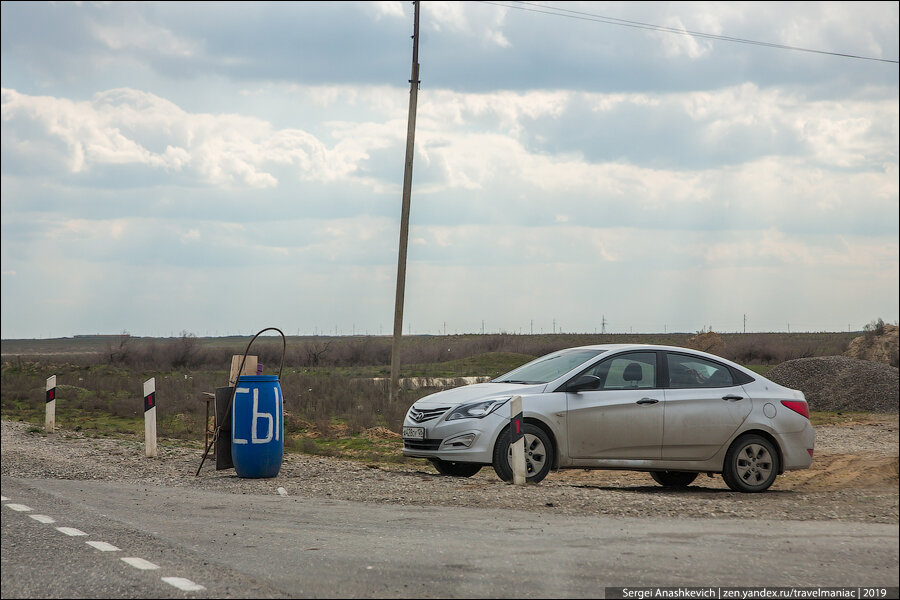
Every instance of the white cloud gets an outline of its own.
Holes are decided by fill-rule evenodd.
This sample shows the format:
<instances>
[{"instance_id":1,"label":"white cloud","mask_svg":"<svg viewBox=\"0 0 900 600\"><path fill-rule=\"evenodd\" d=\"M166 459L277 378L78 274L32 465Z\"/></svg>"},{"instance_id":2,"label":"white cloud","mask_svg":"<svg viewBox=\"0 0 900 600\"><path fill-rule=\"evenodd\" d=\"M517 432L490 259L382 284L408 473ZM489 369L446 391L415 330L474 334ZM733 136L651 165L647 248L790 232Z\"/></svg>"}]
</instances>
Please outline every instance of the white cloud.
<instances>
[{"instance_id":1,"label":"white cloud","mask_svg":"<svg viewBox=\"0 0 900 600\"><path fill-rule=\"evenodd\" d=\"M712 42L707 39L686 33L657 32L653 34L658 40L668 58L674 58L684 54L693 61L709 53L712 47ZM673 16L666 19L665 27L678 32L688 31L681 19ZM696 28L693 30L705 33L716 33Z\"/></svg>"},{"instance_id":2,"label":"white cloud","mask_svg":"<svg viewBox=\"0 0 900 600\"><path fill-rule=\"evenodd\" d=\"M479 38L487 45L507 48L512 45L502 30L503 29L507 8L496 6L481 6L477 12L468 11L465 3L459 2L432 1L423 4L423 11L426 15L430 28L436 31L448 31L452 33Z\"/></svg>"},{"instance_id":3,"label":"white cloud","mask_svg":"<svg viewBox=\"0 0 900 600\"><path fill-rule=\"evenodd\" d=\"M755 234L749 234L745 232L735 232L732 239L709 244L705 252L705 260L709 265L724 264L748 264L761 266L782 265L794 265L804 268L817 267L850 268L868 272L895 272L900 255L900 246L895 240L882 238L870 239L842 235L816 239L807 237L789 236L783 232L771 229Z\"/></svg>"},{"instance_id":4,"label":"white cloud","mask_svg":"<svg viewBox=\"0 0 900 600\"><path fill-rule=\"evenodd\" d=\"M402 4L400 1L375 1L370 3L373 7L378 18L386 16L389 17L398 17L400 18L405 17Z\"/></svg>"},{"instance_id":5,"label":"white cloud","mask_svg":"<svg viewBox=\"0 0 900 600\"><path fill-rule=\"evenodd\" d=\"M166 28L153 25L137 15L132 14L130 18L138 21L117 25L92 23L93 35L113 52L118 52L128 49L147 51L165 56L181 58L190 58L202 52L202 47L195 41L179 37Z\"/></svg>"},{"instance_id":6,"label":"white cloud","mask_svg":"<svg viewBox=\"0 0 900 600\"><path fill-rule=\"evenodd\" d=\"M368 135L364 131L366 124L356 131L341 133L342 125L335 124L335 135L342 140L332 149L309 132L293 129L274 130L271 124L256 118L230 114L192 114L153 94L130 89L119 89L97 94L91 102L75 102L65 99L21 94L12 89L3 89L2 121L25 133L19 137L4 127L4 143L13 146L16 153L35 154L48 144L60 143L67 149L58 159L63 160L70 172L79 173L96 166L133 164L196 176L218 187L244 186L269 189L279 184L271 169L275 165L291 165L303 180L325 182L354 177L370 150L383 147L398 136L382 135L384 126Z\"/></svg>"}]
</instances>

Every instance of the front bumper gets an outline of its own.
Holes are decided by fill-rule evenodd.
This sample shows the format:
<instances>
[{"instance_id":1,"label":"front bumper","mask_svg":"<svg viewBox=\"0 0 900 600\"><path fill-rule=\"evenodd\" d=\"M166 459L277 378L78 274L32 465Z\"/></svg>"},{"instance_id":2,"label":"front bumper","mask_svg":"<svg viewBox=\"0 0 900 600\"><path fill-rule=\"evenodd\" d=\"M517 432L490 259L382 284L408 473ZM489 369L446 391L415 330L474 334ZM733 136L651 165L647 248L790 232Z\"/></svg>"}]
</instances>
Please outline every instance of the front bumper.
<instances>
[{"instance_id":1,"label":"front bumper","mask_svg":"<svg viewBox=\"0 0 900 600\"><path fill-rule=\"evenodd\" d=\"M435 458L446 461L485 464L491 464L493 460L493 451L496 440L504 426L509 422L508 416L502 417L492 413L482 418L473 418L444 421L450 410L436 420L418 424L407 416L402 424L406 427L425 427L425 440L404 438L403 456L417 458Z\"/></svg>"}]
</instances>

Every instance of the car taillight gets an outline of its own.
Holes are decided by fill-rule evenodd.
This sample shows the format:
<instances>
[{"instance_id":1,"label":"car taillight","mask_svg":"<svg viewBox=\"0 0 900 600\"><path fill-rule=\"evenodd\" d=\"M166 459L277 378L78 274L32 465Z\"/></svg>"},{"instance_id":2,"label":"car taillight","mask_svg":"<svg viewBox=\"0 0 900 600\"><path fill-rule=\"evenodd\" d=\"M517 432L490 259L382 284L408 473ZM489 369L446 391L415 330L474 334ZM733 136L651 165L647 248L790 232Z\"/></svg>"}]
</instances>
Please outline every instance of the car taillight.
<instances>
[{"instance_id":1,"label":"car taillight","mask_svg":"<svg viewBox=\"0 0 900 600\"><path fill-rule=\"evenodd\" d=\"M804 401L782 401L781 403L786 407L809 419L809 413L808 404Z\"/></svg>"}]
</instances>

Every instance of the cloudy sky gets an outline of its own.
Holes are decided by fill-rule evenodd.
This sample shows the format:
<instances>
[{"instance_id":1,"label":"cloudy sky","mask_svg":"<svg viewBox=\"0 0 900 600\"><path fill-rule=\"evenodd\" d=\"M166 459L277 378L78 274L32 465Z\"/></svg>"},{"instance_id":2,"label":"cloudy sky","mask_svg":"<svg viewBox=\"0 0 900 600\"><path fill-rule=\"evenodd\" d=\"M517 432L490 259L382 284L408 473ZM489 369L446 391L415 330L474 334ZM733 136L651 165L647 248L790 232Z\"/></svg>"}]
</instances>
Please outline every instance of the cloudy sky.
<instances>
[{"instance_id":1,"label":"cloudy sky","mask_svg":"<svg viewBox=\"0 0 900 600\"><path fill-rule=\"evenodd\" d=\"M404 333L602 331L616 332L733 331L752 331L840 331L898 317L898 3L425 2L421 8L420 71ZM389 334L392 330L412 48L413 11L411 2L331 3L2 3L2 338L27 338L127 331L138 336L249 334L273 325L290 334Z\"/></svg>"}]
</instances>

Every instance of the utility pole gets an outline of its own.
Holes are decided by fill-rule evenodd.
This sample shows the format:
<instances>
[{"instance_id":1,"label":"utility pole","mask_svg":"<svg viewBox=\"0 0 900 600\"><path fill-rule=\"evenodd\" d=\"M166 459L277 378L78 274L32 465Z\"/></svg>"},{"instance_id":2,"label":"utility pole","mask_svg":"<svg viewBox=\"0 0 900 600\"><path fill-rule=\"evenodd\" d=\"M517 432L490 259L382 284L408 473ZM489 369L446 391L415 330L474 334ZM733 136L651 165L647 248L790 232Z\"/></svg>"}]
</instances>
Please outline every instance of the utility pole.
<instances>
[{"instance_id":1,"label":"utility pole","mask_svg":"<svg viewBox=\"0 0 900 600\"><path fill-rule=\"evenodd\" d=\"M745 313L743 316L743 333L746 334L746 329L747 317Z\"/></svg>"},{"instance_id":2,"label":"utility pole","mask_svg":"<svg viewBox=\"0 0 900 600\"><path fill-rule=\"evenodd\" d=\"M407 140L402 200L400 236L399 246L393 336L389 401L395 401L399 385L399 348L402 335L402 327L404 300L410 205L417 100L417 95L419 84L418 44L419 36L419 15L420 1L414 3L414 23L412 65L411 69Z\"/></svg>"}]
</instances>

